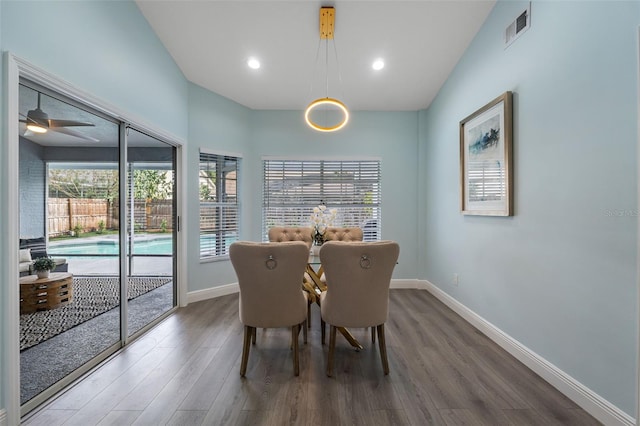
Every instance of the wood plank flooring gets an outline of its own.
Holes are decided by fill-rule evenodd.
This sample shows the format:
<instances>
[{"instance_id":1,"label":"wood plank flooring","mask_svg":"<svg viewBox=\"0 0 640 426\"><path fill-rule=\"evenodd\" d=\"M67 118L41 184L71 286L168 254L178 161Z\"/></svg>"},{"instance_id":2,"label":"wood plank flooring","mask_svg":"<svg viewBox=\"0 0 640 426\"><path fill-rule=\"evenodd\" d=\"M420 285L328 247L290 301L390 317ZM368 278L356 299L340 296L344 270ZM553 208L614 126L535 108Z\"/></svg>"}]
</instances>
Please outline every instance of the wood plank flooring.
<instances>
[{"instance_id":1,"label":"wood plank flooring","mask_svg":"<svg viewBox=\"0 0 640 426\"><path fill-rule=\"evenodd\" d=\"M357 353L342 336L338 336L333 379L325 376L327 347L320 344L319 307L312 305L312 327L307 345L300 344L300 377L293 376L289 329L258 330L256 345L251 348L246 378L239 377L243 329L238 319L238 294L191 304L177 312L41 410L25 419L25 425L286 425L598 425L597 421L424 290L391 290L389 319L385 327L390 369L390 375L384 377L377 347L371 344L369 329L350 330L365 348Z\"/></svg>"}]
</instances>

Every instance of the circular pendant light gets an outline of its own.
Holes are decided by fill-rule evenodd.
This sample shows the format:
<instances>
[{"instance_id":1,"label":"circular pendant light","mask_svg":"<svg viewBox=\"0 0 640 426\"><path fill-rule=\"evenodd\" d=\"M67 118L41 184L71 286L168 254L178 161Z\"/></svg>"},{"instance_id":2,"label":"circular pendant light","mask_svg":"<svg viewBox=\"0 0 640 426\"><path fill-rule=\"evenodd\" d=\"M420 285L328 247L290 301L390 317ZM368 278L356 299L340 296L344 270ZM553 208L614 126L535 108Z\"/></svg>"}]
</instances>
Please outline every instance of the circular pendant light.
<instances>
[{"instance_id":1,"label":"circular pendant light","mask_svg":"<svg viewBox=\"0 0 640 426\"><path fill-rule=\"evenodd\" d=\"M325 41L325 61L326 71L325 75L326 83L326 96L315 100L310 103L305 110L305 121L312 129L322 132L333 132L341 129L349 122L349 112L345 104L337 99L329 97L329 93L328 41L333 39L333 45L337 65L337 53L335 50L334 29L335 23L335 9L332 7L321 7L320 12L320 42ZM322 125L312 119L312 112L316 111L319 107L329 107L334 108L340 112L341 118L336 124ZM338 80L340 81L340 73L338 64ZM319 58L316 57L316 64ZM318 44L318 52L320 46Z\"/></svg>"},{"instance_id":2,"label":"circular pendant light","mask_svg":"<svg viewBox=\"0 0 640 426\"><path fill-rule=\"evenodd\" d=\"M336 131L344 127L348 123L349 117L349 113L345 104L336 99L327 97L314 100L307 107L305 111L305 120L309 126L315 130L325 132L331 132ZM342 113L342 119L338 124L331 126L323 126L311 120L310 115L316 108L325 105L336 106Z\"/></svg>"}]
</instances>

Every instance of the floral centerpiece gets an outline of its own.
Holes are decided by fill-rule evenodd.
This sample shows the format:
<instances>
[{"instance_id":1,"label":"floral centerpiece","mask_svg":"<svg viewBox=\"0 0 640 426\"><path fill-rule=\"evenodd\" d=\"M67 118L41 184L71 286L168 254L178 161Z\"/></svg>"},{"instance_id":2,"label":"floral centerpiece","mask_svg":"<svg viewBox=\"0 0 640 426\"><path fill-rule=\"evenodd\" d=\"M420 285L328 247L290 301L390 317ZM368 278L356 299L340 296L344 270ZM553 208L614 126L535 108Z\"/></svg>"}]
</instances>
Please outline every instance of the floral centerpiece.
<instances>
[{"instance_id":1,"label":"floral centerpiece","mask_svg":"<svg viewBox=\"0 0 640 426\"><path fill-rule=\"evenodd\" d=\"M325 205L321 204L318 206L313 208L313 212L310 217L312 226L312 237L314 245L319 246L325 242L324 237L327 227L332 226L337 214L337 209L327 209Z\"/></svg>"}]
</instances>

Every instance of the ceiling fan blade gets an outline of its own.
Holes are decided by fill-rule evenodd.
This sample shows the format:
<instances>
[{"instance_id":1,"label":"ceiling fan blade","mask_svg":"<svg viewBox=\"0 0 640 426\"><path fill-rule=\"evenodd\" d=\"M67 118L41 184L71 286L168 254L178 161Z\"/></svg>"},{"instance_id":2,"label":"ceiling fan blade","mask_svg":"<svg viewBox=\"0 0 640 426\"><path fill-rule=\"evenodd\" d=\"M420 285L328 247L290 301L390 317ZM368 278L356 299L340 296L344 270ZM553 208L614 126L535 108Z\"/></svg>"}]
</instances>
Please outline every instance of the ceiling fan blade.
<instances>
[{"instance_id":1,"label":"ceiling fan blade","mask_svg":"<svg viewBox=\"0 0 640 426\"><path fill-rule=\"evenodd\" d=\"M68 127L75 126L89 126L93 127L96 126L92 123L76 121L72 120L56 119L49 119L49 127L52 128Z\"/></svg>"},{"instance_id":2,"label":"ceiling fan blade","mask_svg":"<svg viewBox=\"0 0 640 426\"><path fill-rule=\"evenodd\" d=\"M99 140L90 136L85 135L77 131L64 127L52 127L51 130L60 133L68 135L82 139L88 141L95 142L99 142Z\"/></svg>"}]
</instances>

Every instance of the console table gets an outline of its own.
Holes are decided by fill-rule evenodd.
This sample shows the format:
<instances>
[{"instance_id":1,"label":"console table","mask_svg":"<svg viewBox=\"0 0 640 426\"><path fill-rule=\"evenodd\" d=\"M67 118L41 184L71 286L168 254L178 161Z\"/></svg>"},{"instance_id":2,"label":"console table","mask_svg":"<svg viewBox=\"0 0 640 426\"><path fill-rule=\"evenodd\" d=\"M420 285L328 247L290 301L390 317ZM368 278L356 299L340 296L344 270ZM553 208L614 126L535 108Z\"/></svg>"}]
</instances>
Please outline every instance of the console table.
<instances>
[{"instance_id":1,"label":"console table","mask_svg":"<svg viewBox=\"0 0 640 426\"><path fill-rule=\"evenodd\" d=\"M53 309L67 304L72 301L72 274L64 272L51 272L48 278L38 278L37 275L31 275L20 278L20 314L26 314L33 313L37 311Z\"/></svg>"}]
</instances>

